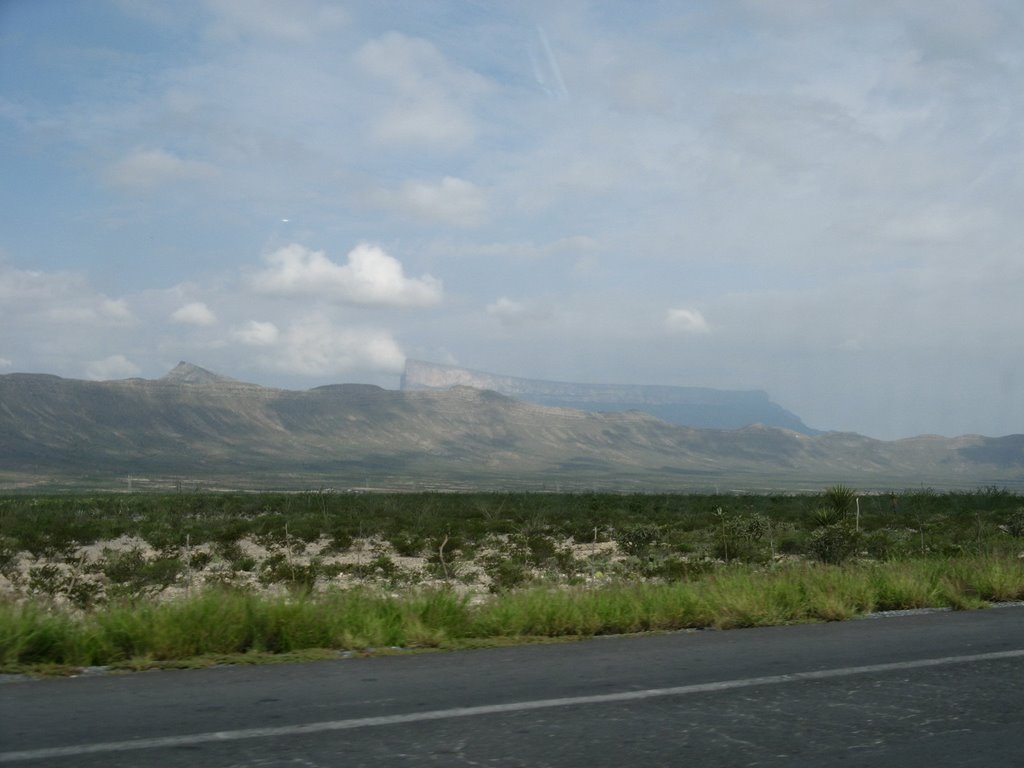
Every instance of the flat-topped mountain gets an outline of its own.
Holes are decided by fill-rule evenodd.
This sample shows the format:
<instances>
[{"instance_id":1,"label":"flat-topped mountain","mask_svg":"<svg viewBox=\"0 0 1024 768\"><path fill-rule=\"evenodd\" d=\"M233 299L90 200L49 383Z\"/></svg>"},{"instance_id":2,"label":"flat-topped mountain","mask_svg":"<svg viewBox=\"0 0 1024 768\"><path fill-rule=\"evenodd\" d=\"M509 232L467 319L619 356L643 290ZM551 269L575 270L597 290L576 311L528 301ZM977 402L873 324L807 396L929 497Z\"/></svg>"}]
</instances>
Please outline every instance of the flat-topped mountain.
<instances>
[{"instance_id":1,"label":"flat-topped mountain","mask_svg":"<svg viewBox=\"0 0 1024 768\"><path fill-rule=\"evenodd\" d=\"M642 411L669 423L699 428L736 429L755 424L778 427L806 434L818 434L798 417L770 400L767 393L757 390L741 391L679 386L592 384L525 379L410 359L406 361L401 388L409 391L451 388L459 385L495 391L517 399L542 405L573 408L595 412Z\"/></svg>"},{"instance_id":2,"label":"flat-topped mountain","mask_svg":"<svg viewBox=\"0 0 1024 768\"><path fill-rule=\"evenodd\" d=\"M924 437L888 442L845 433L808 434L760 425L735 430L697 429L670 424L642 412L593 412L527 403L494 392L462 386L435 390L397 391L366 385L340 384L298 392L245 384L184 363L157 380L81 381L40 374L0 375L0 484L39 483L122 488L127 477L163 484L202 482L231 487L288 488L371 486L393 488L486 488L669 490L812 488L842 481L863 488L1024 486L1024 437Z\"/></svg>"}]
</instances>

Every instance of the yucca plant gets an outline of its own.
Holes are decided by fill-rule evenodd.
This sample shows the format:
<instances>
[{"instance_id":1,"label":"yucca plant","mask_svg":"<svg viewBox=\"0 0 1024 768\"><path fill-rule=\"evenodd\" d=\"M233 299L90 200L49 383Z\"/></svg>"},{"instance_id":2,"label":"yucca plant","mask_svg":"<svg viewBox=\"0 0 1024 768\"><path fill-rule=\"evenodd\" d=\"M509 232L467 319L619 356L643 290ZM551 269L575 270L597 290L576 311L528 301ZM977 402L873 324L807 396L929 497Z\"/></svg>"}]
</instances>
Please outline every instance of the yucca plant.
<instances>
[{"instance_id":1,"label":"yucca plant","mask_svg":"<svg viewBox=\"0 0 1024 768\"><path fill-rule=\"evenodd\" d=\"M838 524L844 520L845 512L836 509L830 506L824 506L815 509L811 514L811 518L815 528L822 528Z\"/></svg>"},{"instance_id":2,"label":"yucca plant","mask_svg":"<svg viewBox=\"0 0 1024 768\"><path fill-rule=\"evenodd\" d=\"M839 483L826 490L823 495L826 506L835 511L840 518L845 518L849 512L855 501L857 495L855 490L841 483Z\"/></svg>"}]
</instances>

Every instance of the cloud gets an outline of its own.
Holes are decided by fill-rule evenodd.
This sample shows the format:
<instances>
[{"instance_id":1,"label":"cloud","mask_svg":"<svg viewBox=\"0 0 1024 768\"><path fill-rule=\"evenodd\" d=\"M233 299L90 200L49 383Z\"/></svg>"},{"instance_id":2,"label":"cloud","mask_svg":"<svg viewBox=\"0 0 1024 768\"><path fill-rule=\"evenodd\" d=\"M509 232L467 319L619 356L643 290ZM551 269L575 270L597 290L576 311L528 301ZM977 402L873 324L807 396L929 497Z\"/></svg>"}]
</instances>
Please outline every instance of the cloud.
<instances>
[{"instance_id":1,"label":"cloud","mask_svg":"<svg viewBox=\"0 0 1024 768\"><path fill-rule=\"evenodd\" d=\"M9 368L13 366L13 362L8 358L0 357L0 368Z\"/></svg>"},{"instance_id":2,"label":"cloud","mask_svg":"<svg viewBox=\"0 0 1024 768\"><path fill-rule=\"evenodd\" d=\"M487 306L486 310L488 314L506 323L521 320L527 313L527 308L522 303L509 299L505 297L501 297L495 302Z\"/></svg>"},{"instance_id":3,"label":"cloud","mask_svg":"<svg viewBox=\"0 0 1024 768\"><path fill-rule=\"evenodd\" d=\"M366 370L399 373L404 366L405 356L398 344L388 332L379 329L339 326L323 315L313 314L290 325L281 335L274 356L265 359L270 366L289 373L311 376L338 375L354 370Z\"/></svg>"},{"instance_id":4,"label":"cloud","mask_svg":"<svg viewBox=\"0 0 1024 768\"><path fill-rule=\"evenodd\" d=\"M258 372L260 383L310 383L273 365L298 311L327 313L326 334L374 319L391 342L420 357L447 349L465 365L525 376L761 388L817 426L902 434L904 409L927 431L948 431L978 416L972 431L1024 431L1021 367L1006 352L1022 334L1024 219L1013 210L1023 188L1019 7L1004 0L831 4L808 0L742 0L682 14L677 3L646 3L639 12L597 10L599 3L495 4L349 3L332 0L204 0L183 4L138 0L82 4L83 13L57 21L1 0L19 31L12 56L47 50L49 67L27 67L0 99L12 171L46 189L82 190L82 161L99 164L103 183L87 194L50 195L44 212L30 193L9 198L3 242L22 270L7 269L0 254L0 351L16 368L80 376L86 365L121 350L149 376L180 359L204 359L231 376ZM199 298L216 310L218 323L208 328L170 322L171 314ZM395 256L377 255L362 272L346 253L363 237ZM292 243L329 244L326 255L299 250L253 261ZM1016 365L1017 390L999 389L1002 372ZM378 308L435 305L428 314ZM389 373L359 377L393 386ZM686 366L672 357L686 344ZM155 205L152 193L177 193Z\"/></svg>"},{"instance_id":5,"label":"cloud","mask_svg":"<svg viewBox=\"0 0 1024 768\"><path fill-rule=\"evenodd\" d=\"M51 272L18 269L0 264L0 319L7 315L40 323L58 323L71 322L90 325L123 325L131 322L135 319L125 299L111 299L92 289L83 275L67 272Z\"/></svg>"},{"instance_id":6,"label":"cloud","mask_svg":"<svg viewBox=\"0 0 1024 768\"><path fill-rule=\"evenodd\" d=\"M291 0L286 4L270 0L207 0L207 6L216 18L210 29L211 37L235 42L243 38L259 38L294 43L304 43L326 33L333 32L347 24L348 16L342 9L333 5L303 0Z\"/></svg>"},{"instance_id":7,"label":"cloud","mask_svg":"<svg viewBox=\"0 0 1024 768\"><path fill-rule=\"evenodd\" d=\"M568 96L568 92L559 63L551 47L543 27L537 26L537 41L528 45L528 52L535 80L544 92L554 99L564 99Z\"/></svg>"},{"instance_id":8,"label":"cloud","mask_svg":"<svg viewBox=\"0 0 1024 768\"><path fill-rule=\"evenodd\" d=\"M398 190L380 192L373 197L374 201L384 206L408 213L419 219L467 227L483 223L487 216L488 204L486 194L474 183L458 178L446 176L436 183L417 180L407 180Z\"/></svg>"},{"instance_id":9,"label":"cloud","mask_svg":"<svg viewBox=\"0 0 1024 768\"><path fill-rule=\"evenodd\" d=\"M209 309L205 303L199 302L193 302L182 306L172 313L171 317L173 321L182 324L201 326L210 326L217 323L217 316Z\"/></svg>"},{"instance_id":10,"label":"cloud","mask_svg":"<svg viewBox=\"0 0 1024 768\"><path fill-rule=\"evenodd\" d=\"M670 332L685 334L701 334L709 332L710 329L700 310L684 308L668 309L665 320L666 327Z\"/></svg>"},{"instance_id":11,"label":"cloud","mask_svg":"<svg viewBox=\"0 0 1024 768\"><path fill-rule=\"evenodd\" d=\"M115 321L127 322L133 320L133 315L126 301L122 299L115 300L107 299L103 299L100 304L97 310L97 314L99 317Z\"/></svg>"},{"instance_id":12,"label":"cloud","mask_svg":"<svg viewBox=\"0 0 1024 768\"><path fill-rule=\"evenodd\" d=\"M995 218L989 210L963 210L937 205L909 214L892 218L883 225L882 233L885 237L898 241L914 243L937 244L961 239L992 226Z\"/></svg>"},{"instance_id":13,"label":"cloud","mask_svg":"<svg viewBox=\"0 0 1024 768\"><path fill-rule=\"evenodd\" d=\"M370 135L376 141L387 144L423 144L453 147L471 142L477 134L476 122L465 104L473 97L488 90L487 80L477 74L449 63L433 44L426 40L408 37L396 32L390 32L366 43L356 53L355 62L367 73L387 85L391 95L380 107Z\"/></svg>"},{"instance_id":14,"label":"cloud","mask_svg":"<svg viewBox=\"0 0 1024 768\"><path fill-rule=\"evenodd\" d=\"M149 188L178 181L191 181L207 179L215 174L215 168L207 163L182 159L171 153L161 149L147 150L140 149L127 154L107 169L106 178L112 185L135 189Z\"/></svg>"},{"instance_id":15,"label":"cloud","mask_svg":"<svg viewBox=\"0 0 1024 768\"><path fill-rule=\"evenodd\" d=\"M672 106L672 83L665 71L631 66L625 66L612 73L608 80L609 100L617 109L627 112L666 114Z\"/></svg>"},{"instance_id":16,"label":"cloud","mask_svg":"<svg viewBox=\"0 0 1024 768\"><path fill-rule=\"evenodd\" d=\"M549 308L515 300L505 297L501 297L496 301L486 306L486 313L506 326L524 325L536 321L549 319L552 313Z\"/></svg>"},{"instance_id":17,"label":"cloud","mask_svg":"<svg viewBox=\"0 0 1024 768\"><path fill-rule=\"evenodd\" d=\"M470 257L486 261L530 263L539 260L552 260L562 257L587 258L602 249L600 241L585 235L574 235L543 242L537 242L529 240L507 240L471 243L450 241L439 243L430 251L434 254L450 257Z\"/></svg>"},{"instance_id":18,"label":"cloud","mask_svg":"<svg viewBox=\"0 0 1024 768\"><path fill-rule=\"evenodd\" d=\"M361 243L349 252L346 265L335 264L323 251L313 251L298 244L292 244L266 256L268 268L253 275L250 284L257 292L270 295L314 297L330 301L354 304L417 307L436 305L442 299L442 282L427 274L415 279L406 277L400 262L377 246Z\"/></svg>"},{"instance_id":19,"label":"cloud","mask_svg":"<svg viewBox=\"0 0 1024 768\"><path fill-rule=\"evenodd\" d=\"M121 354L116 354L103 359L90 362L85 369L85 374L88 379L95 380L107 380L125 378L136 376L140 373L141 369Z\"/></svg>"},{"instance_id":20,"label":"cloud","mask_svg":"<svg viewBox=\"0 0 1024 768\"><path fill-rule=\"evenodd\" d=\"M280 336L280 332L277 326L271 322L264 322L252 320L243 326L233 330L231 334L233 339L248 346L271 346L277 342Z\"/></svg>"}]
</instances>

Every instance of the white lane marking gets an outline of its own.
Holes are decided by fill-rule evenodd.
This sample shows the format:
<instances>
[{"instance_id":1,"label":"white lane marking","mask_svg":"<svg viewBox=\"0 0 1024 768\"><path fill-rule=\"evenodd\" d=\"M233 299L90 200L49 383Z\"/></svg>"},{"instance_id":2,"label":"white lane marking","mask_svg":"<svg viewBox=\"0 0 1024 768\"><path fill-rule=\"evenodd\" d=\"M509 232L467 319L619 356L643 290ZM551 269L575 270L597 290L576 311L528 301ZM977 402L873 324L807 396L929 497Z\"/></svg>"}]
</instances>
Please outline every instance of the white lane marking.
<instances>
[{"instance_id":1,"label":"white lane marking","mask_svg":"<svg viewBox=\"0 0 1024 768\"><path fill-rule=\"evenodd\" d=\"M655 698L714 692L803 681L831 679L865 674L891 672L985 661L1019 658L1024 657L1024 649L822 670L615 693L547 699L380 716L271 727L212 732L5 752L0 752L0 763L70 757L92 754L191 746L200 744L298 735L515 712L561 707L636 701Z\"/></svg>"}]
</instances>

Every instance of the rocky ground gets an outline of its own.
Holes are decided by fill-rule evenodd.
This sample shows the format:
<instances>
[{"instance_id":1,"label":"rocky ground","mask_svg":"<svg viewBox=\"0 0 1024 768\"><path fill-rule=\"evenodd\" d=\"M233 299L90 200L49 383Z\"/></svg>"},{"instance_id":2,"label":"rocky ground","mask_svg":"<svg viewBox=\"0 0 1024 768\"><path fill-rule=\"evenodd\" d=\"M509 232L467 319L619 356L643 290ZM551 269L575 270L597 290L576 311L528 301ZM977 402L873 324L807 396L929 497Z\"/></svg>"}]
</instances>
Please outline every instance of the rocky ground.
<instances>
[{"instance_id":1,"label":"rocky ground","mask_svg":"<svg viewBox=\"0 0 1024 768\"><path fill-rule=\"evenodd\" d=\"M0 569L0 599L16 600L47 598L60 605L84 608L113 600L137 598L173 599L214 585L272 594L298 588L318 591L366 586L391 592L412 587L448 586L474 597L534 581L581 583L604 580L628 571L632 560L611 541L584 543L546 538L531 544L498 535L479 548L454 548L442 542L436 549L401 555L390 542L377 538L356 539L343 549L327 536L311 543L299 540L269 541L247 536L229 544L203 544L159 550L140 537L124 536L115 539L38 554L23 551L9 554Z\"/></svg>"}]
</instances>

